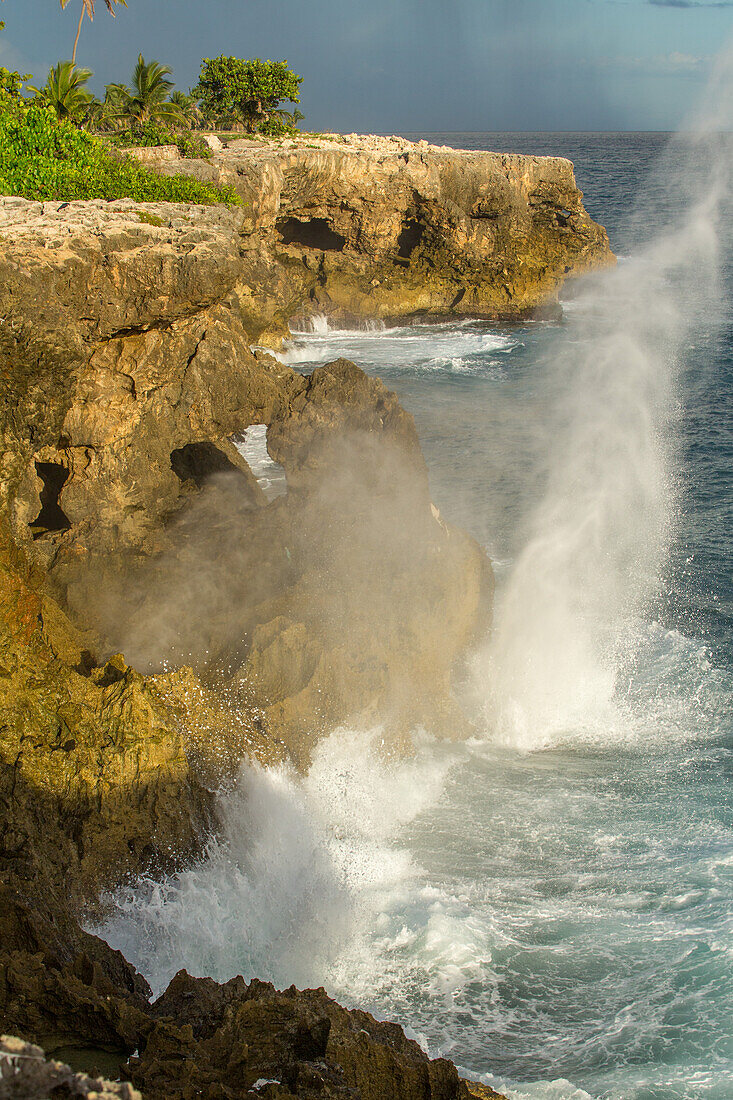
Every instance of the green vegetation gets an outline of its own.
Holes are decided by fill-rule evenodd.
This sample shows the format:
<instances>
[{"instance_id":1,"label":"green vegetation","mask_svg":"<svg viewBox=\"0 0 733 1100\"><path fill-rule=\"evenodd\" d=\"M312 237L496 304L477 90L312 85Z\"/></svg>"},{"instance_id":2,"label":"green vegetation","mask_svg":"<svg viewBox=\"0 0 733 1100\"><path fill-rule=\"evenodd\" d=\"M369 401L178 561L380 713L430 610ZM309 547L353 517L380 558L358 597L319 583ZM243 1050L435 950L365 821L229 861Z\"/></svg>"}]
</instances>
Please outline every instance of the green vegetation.
<instances>
[{"instance_id":1,"label":"green vegetation","mask_svg":"<svg viewBox=\"0 0 733 1100\"><path fill-rule=\"evenodd\" d=\"M70 61L58 62L55 68L50 68L46 84L41 90L29 84L27 88L35 93L40 102L53 108L59 121L66 119L76 122L82 122L86 118L93 100L92 96L84 87L92 75L91 70L77 67Z\"/></svg>"},{"instance_id":2,"label":"green vegetation","mask_svg":"<svg viewBox=\"0 0 733 1100\"><path fill-rule=\"evenodd\" d=\"M34 199L111 199L128 197L138 201L161 201L232 204L241 202L233 187L208 184L186 176L164 176L121 154L124 148L176 145L182 157L209 159L213 153L198 128L215 127L224 139L267 136L276 139L294 134L298 122L304 117L298 109L288 111L279 106L283 101L298 103L302 78L289 69L286 61L245 60L222 56L203 60L199 84L190 94L174 90L171 68L139 55L130 86L123 83L107 83L103 102L86 89L93 72L74 63L83 18L95 16L95 0L79 0L81 7L72 60L60 61L50 70L43 88L25 83L30 77L0 66L0 195L18 195ZM126 7L126 0L103 0L113 17L116 3ZM63 9L71 0L60 0Z\"/></svg>"},{"instance_id":3,"label":"green vegetation","mask_svg":"<svg viewBox=\"0 0 733 1100\"><path fill-rule=\"evenodd\" d=\"M273 136L293 131L296 122L305 117L298 111L290 113L279 106L282 101L299 102L299 87L303 79L288 68L287 61L275 62L257 59L245 60L222 55L214 59L204 58L198 85L192 93L200 98L201 111L205 117L216 119L222 129L234 123L241 123L249 133L256 132Z\"/></svg>"},{"instance_id":4,"label":"green vegetation","mask_svg":"<svg viewBox=\"0 0 733 1100\"><path fill-rule=\"evenodd\" d=\"M68 120L58 121L52 108L33 101L27 105L3 95L0 99L0 194L17 195L38 200L112 199L128 197L137 201L164 201L209 204L219 203L238 204L240 200L233 188L207 184L186 176L163 176L147 169L130 159L115 155L104 141L78 128Z\"/></svg>"},{"instance_id":5,"label":"green vegetation","mask_svg":"<svg viewBox=\"0 0 733 1100\"><path fill-rule=\"evenodd\" d=\"M195 97L191 95L187 95L179 90L171 92L170 98L170 102L176 106L187 126L193 126L201 122L201 114Z\"/></svg>"},{"instance_id":6,"label":"green vegetation","mask_svg":"<svg viewBox=\"0 0 733 1100\"><path fill-rule=\"evenodd\" d=\"M167 97L175 85L166 77L171 75L171 69L155 61L147 63L140 53L132 78L131 89L127 88L123 85L118 85L122 117L135 125L142 126L149 122L158 122L175 125L185 125L185 120L180 108Z\"/></svg>"},{"instance_id":7,"label":"green vegetation","mask_svg":"<svg viewBox=\"0 0 733 1100\"><path fill-rule=\"evenodd\" d=\"M4 67L0 67L0 96L4 96L17 100L21 98L21 92L23 83L29 79L30 74L21 74L16 71L11 71Z\"/></svg>"},{"instance_id":8,"label":"green vegetation","mask_svg":"<svg viewBox=\"0 0 733 1100\"><path fill-rule=\"evenodd\" d=\"M110 138L114 145L122 147L155 147L163 145L176 145L181 156L186 158L211 159L212 152L203 137L189 130L176 131L155 121L151 121L142 125L115 132Z\"/></svg>"}]
</instances>

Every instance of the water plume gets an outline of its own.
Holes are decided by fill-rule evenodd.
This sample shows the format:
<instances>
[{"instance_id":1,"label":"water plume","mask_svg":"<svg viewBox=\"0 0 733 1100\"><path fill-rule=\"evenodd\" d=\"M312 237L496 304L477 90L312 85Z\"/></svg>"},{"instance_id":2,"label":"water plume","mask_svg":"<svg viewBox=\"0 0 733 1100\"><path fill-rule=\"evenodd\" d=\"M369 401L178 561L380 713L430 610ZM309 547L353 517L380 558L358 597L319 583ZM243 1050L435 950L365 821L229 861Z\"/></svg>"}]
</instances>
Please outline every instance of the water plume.
<instances>
[{"instance_id":1,"label":"water plume","mask_svg":"<svg viewBox=\"0 0 733 1100\"><path fill-rule=\"evenodd\" d=\"M646 199L667 209L671 227L613 270L589 280L573 313L573 323L559 336L547 365L549 393L547 461L544 492L528 523L528 538L510 573L498 606L493 637L474 665L477 690L484 699L484 715L500 740L527 749L542 747L585 727L607 723L619 668L626 655L627 628L656 592L672 532L678 488L674 472L674 421L679 412L676 383L684 353L698 328L714 317L718 298L721 213L730 204L732 143L730 139L732 55L730 51L719 61L704 103L691 122L694 128L675 137L662 159ZM638 240L645 236L644 205L638 206L634 223Z\"/></svg>"},{"instance_id":2,"label":"water plume","mask_svg":"<svg viewBox=\"0 0 733 1100\"><path fill-rule=\"evenodd\" d=\"M421 756L404 759L385 753L383 731L340 728L318 745L309 772L303 777L287 766L265 768L244 763L235 783L217 799L221 830L199 862L175 875L139 880L114 894L108 921L94 930L122 952L148 979L156 992L162 991L179 968L224 981L237 974L303 987L324 983L353 989L357 979L366 986L377 981L379 960L371 957L369 938L376 923L399 901L417 872L407 849L392 845L397 830L438 798L450 763L448 754L426 739Z\"/></svg>"}]
</instances>

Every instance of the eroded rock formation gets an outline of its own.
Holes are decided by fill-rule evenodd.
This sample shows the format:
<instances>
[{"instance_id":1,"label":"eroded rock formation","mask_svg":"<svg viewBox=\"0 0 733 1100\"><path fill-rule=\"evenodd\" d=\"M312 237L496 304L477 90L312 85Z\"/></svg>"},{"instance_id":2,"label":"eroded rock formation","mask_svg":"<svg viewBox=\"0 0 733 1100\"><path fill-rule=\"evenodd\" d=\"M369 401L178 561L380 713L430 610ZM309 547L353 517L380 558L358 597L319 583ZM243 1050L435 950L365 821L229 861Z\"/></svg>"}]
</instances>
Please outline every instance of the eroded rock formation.
<instances>
[{"instance_id":1,"label":"eroded rock formation","mask_svg":"<svg viewBox=\"0 0 733 1100\"><path fill-rule=\"evenodd\" d=\"M140 672L157 673L190 664L225 693L253 742L284 743L300 761L321 732L344 720L390 718L395 729L422 722L459 729L461 720L450 702L450 675L457 655L484 621L491 590L490 569L475 542L447 527L431 509L426 471L412 419L382 385L345 361L323 367L307 380L266 354L253 354L232 292L241 274L233 215L220 211L188 211L160 206L162 226L141 222L134 203L41 206L10 200L1 270L5 349L11 405L4 425L6 462L3 480L13 534L76 624L97 634L88 648L92 664L119 650ZM270 451L287 473L289 494L269 504L231 438L252 423L269 424ZM169 676L158 686L168 697L173 689ZM148 299L139 292L148 282L156 288ZM180 692L185 705L193 689Z\"/></svg>"},{"instance_id":2,"label":"eroded rock formation","mask_svg":"<svg viewBox=\"0 0 733 1100\"><path fill-rule=\"evenodd\" d=\"M340 722L385 722L398 739L419 723L455 736L465 724L450 691L455 663L490 615L493 575L476 542L445 524L430 502L427 473L412 419L383 385L343 359L303 377L250 345L257 339L278 340L293 313L318 310L349 316L460 312L515 318L551 299L563 276L609 258L606 236L585 214L567 162L438 152L407 144L362 149L325 142L319 150L230 150L193 169L233 180L248 204L236 210L122 203L47 203L0 199L0 369L2 373L0 503L0 1027L48 1046L123 1062L140 1047L128 1071L148 1096L187 1096L227 1079L243 1095L258 1079L265 1095L465 1097L465 1088L449 1063L431 1063L399 1030L338 1008L321 992L280 994L258 983L197 983L184 974L152 1009L146 984L116 951L81 930L78 914L125 875L173 868L199 849L214 821L212 790L246 758L307 764L315 740ZM286 471L288 494L269 501L235 443L252 424L266 425L270 454Z\"/></svg>"},{"instance_id":3,"label":"eroded rock formation","mask_svg":"<svg viewBox=\"0 0 733 1100\"><path fill-rule=\"evenodd\" d=\"M549 308L565 278L612 261L607 234L586 212L568 159L457 150L390 138L326 138L264 145L245 140L235 141L208 161L160 160L162 171L193 173L200 178L234 185L244 200L243 241L253 276L238 286L239 305L247 317L247 328L261 339L277 340L300 301L307 312L320 311L347 321L356 318L463 315L512 320Z\"/></svg>"}]
</instances>

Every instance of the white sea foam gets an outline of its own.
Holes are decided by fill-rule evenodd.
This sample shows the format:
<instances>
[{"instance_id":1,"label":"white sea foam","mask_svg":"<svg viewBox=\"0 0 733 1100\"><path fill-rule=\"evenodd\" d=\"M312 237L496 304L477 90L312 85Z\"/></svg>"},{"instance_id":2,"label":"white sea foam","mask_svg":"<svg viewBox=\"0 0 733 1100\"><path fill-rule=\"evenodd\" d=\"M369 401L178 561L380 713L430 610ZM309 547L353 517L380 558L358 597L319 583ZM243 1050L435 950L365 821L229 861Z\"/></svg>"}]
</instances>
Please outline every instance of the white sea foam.
<instances>
[{"instance_id":1,"label":"white sea foam","mask_svg":"<svg viewBox=\"0 0 733 1100\"><path fill-rule=\"evenodd\" d=\"M386 757L379 732L339 730L319 746L305 778L285 769L244 768L235 787L219 797L224 830L197 866L162 881L148 880L116 895L104 933L160 988L180 966L221 979L236 973L303 985L324 984L341 999L409 1023L425 1047L474 1067L501 1066L513 1077L484 1079L516 1100L618 1100L652 1095L726 1100L731 1066L725 1034L714 1035L731 1002L729 925L730 841L718 740L730 716L731 685L702 644L641 615L663 559L675 487L667 433L677 413L673 373L692 313L712 291L714 210L711 204L695 220L598 282L557 335L548 487L523 553L512 567L495 646L479 668L478 687L485 700L488 674L497 676L491 707L504 743L484 737L462 746L438 745L426 737L411 760ZM291 353L307 364L343 355L411 369L460 371L472 363L470 341L484 340L482 360L513 350L512 337L467 325L337 334L319 320L307 336L295 335ZM587 752L518 753L516 749L567 745ZM685 776L701 774L706 785L685 785ZM689 799L709 789L709 805ZM513 415L526 415L522 394ZM659 1064L673 1048L675 1065Z\"/></svg>"},{"instance_id":2,"label":"white sea foam","mask_svg":"<svg viewBox=\"0 0 733 1100\"><path fill-rule=\"evenodd\" d=\"M237 449L248 464L266 496L270 500L286 492L287 488L285 473L283 467L271 458L267 449L267 424L255 424L250 426L235 439L234 443Z\"/></svg>"},{"instance_id":3,"label":"white sea foam","mask_svg":"<svg viewBox=\"0 0 733 1100\"><path fill-rule=\"evenodd\" d=\"M287 767L244 766L235 786L218 798L222 834L211 842L205 857L192 868L161 880L145 879L117 892L110 900L112 914L99 932L144 973L156 991L163 989L178 968L224 980L239 973L272 980L281 985L320 985L330 974L335 985L355 966L364 974L364 935L379 927L389 937L390 909L407 898L416 869L407 850L391 844L395 831L438 798L450 762L449 755L426 741L420 755L406 760L391 759L384 753L381 731L338 730L318 747L306 778L300 778Z\"/></svg>"},{"instance_id":4,"label":"white sea foam","mask_svg":"<svg viewBox=\"0 0 733 1100\"><path fill-rule=\"evenodd\" d=\"M362 364L369 364L376 360L389 368L413 371L451 371L460 372L482 370L485 366L484 356L490 352L507 352L518 345L517 337L489 330L485 324L472 321L387 327L381 324L346 330L331 328L326 317L317 316L310 319L308 330L294 331L291 339L287 341L279 358L288 365L299 367L312 367L344 356Z\"/></svg>"}]
</instances>

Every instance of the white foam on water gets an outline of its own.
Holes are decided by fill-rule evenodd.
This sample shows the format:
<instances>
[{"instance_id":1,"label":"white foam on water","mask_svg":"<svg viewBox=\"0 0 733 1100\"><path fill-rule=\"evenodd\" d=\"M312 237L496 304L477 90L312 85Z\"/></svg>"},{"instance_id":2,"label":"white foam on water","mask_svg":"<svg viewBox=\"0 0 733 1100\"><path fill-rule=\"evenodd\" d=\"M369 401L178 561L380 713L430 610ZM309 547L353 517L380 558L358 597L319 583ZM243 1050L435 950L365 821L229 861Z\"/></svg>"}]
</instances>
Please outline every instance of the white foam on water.
<instances>
[{"instance_id":1,"label":"white foam on water","mask_svg":"<svg viewBox=\"0 0 733 1100\"><path fill-rule=\"evenodd\" d=\"M695 806L669 806L672 779L720 762L691 742L716 739L730 710L730 684L702 644L643 617L661 567L674 514L675 483L668 431L675 424L675 365L689 333L687 312L714 290L715 205L710 195L679 230L597 282L558 339L554 379L556 412L545 493L523 552L510 568L495 638L477 664L474 682L494 735L457 747L423 739L411 759L390 758L379 731L339 730L320 744L304 778L287 768L244 767L235 786L218 797L223 830L194 867L161 880L146 879L116 893L101 932L161 990L179 967L222 980L239 973L302 986L323 984L340 999L410 1023L423 1045L471 1066L514 1065L515 1077L483 1078L515 1100L614 1100L654 1095L725 1100L723 1041L714 1067L702 1064L712 1048L706 1037L724 1000L730 950L718 912L730 873L730 833L722 814L704 822L705 845ZM511 338L466 325L337 334L323 321L290 345L293 362L312 363L378 346L380 361L426 370L446 356L453 371L463 370L482 339L482 355L511 351ZM674 1042L680 1065L660 1065L656 1056ZM528 1083L541 1058L546 1081Z\"/></svg>"},{"instance_id":2,"label":"white foam on water","mask_svg":"<svg viewBox=\"0 0 733 1100\"><path fill-rule=\"evenodd\" d=\"M452 372L481 371L485 366L484 356L490 352L508 352L519 343L514 336L489 330L485 324L468 320L431 324L417 324L388 328L381 324L346 330L331 328L326 317L317 316L310 319L311 329L294 332L278 357L286 364L297 367L312 367L342 357L350 358L358 363L383 365L391 369L415 371L443 371Z\"/></svg>"},{"instance_id":3,"label":"white foam on water","mask_svg":"<svg viewBox=\"0 0 733 1100\"><path fill-rule=\"evenodd\" d=\"M288 491L284 468L270 457L267 447L267 424L253 424L233 440L235 446L247 463L269 501Z\"/></svg>"},{"instance_id":4,"label":"white foam on water","mask_svg":"<svg viewBox=\"0 0 733 1100\"><path fill-rule=\"evenodd\" d=\"M109 896L110 917L96 932L121 951L144 974L157 993L182 966L195 975L225 980L237 974L302 987L349 980L352 966L364 971L364 937L380 926L387 936L391 910L408 896L415 868L408 850L390 843L397 829L437 799L451 760L446 752L426 740L419 757L397 760L384 754L381 731L338 730L318 746L308 775L301 777L287 767L244 766L234 787L218 796L221 835L211 841L204 858L185 871L159 879L145 878Z\"/></svg>"},{"instance_id":5,"label":"white foam on water","mask_svg":"<svg viewBox=\"0 0 733 1100\"><path fill-rule=\"evenodd\" d=\"M508 1094L512 1100L602 1100L597 1096L593 1096L564 1078L553 1081L519 1085L513 1082L490 1075L471 1076L482 1083L486 1084L502 1094ZM607 1096L604 1100L610 1100Z\"/></svg>"}]
</instances>

